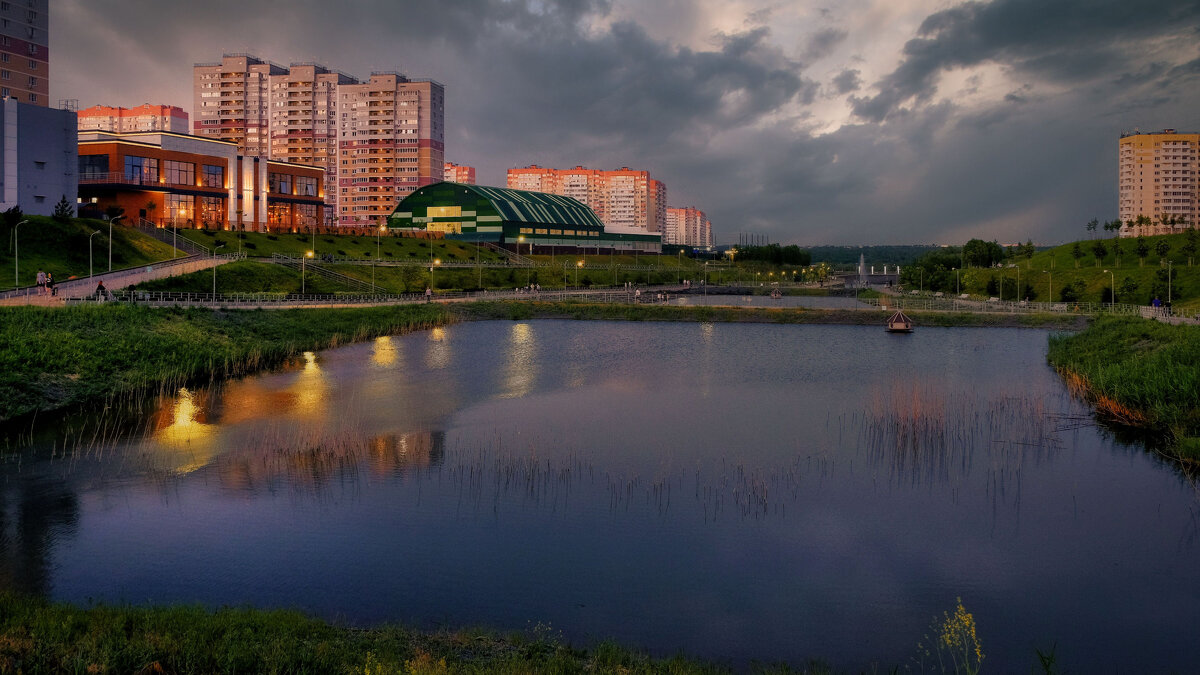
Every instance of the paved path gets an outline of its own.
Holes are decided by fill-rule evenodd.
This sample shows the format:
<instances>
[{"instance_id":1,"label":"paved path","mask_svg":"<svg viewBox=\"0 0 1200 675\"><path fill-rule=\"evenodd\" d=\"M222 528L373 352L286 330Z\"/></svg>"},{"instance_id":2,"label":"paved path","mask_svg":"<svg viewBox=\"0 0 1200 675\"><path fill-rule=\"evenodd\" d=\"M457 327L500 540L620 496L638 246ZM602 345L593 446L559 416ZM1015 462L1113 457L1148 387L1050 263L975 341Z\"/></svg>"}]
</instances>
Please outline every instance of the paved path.
<instances>
[{"instance_id":1,"label":"paved path","mask_svg":"<svg viewBox=\"0 0 1200 675\"><path fill-rule=\"evenodd\" d=\"M38 295L36 287L28 287L0 294L0 305L31 305L52 306L64 304L67 300L85 297L94 293L101 280L109 291L116 291L142 282L205 270L231 261L231 258L190 256L156 263L150 265L105 273L95 274L91 277L85 277L56 282L56 296Z\"/></svg>"}]
</instances>

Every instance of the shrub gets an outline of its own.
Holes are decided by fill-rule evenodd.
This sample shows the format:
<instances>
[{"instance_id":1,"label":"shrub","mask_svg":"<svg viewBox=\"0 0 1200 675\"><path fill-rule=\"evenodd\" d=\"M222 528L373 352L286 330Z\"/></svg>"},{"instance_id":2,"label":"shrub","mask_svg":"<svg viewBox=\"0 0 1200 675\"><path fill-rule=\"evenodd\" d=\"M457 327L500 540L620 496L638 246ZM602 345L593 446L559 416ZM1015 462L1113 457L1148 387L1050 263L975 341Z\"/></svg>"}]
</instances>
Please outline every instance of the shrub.
<instances>
[{"instance_id":1,"label":"shrub","mask_svg":"<svg viewBox=\"0 0 1200 675\"><path fill-rule=\"evenodd\" d=\"M278 237L274 235L270 234L268 234L266 239L273 241L277 241Z\"/></svg>"},{"instance_id":2,"label":"shrub","mask_svg":"<svg viewBox=\"0 0 1200 675\"><path fill-rule=\"evenodd\" d=\"M337 255L345 257L348 254L343 250L338 250L336 251Z\"/></svg>"},{"instance_id":3,"label":"shrub","mask_svg":"<svg viewBox=\"0 0 1200 675\"><path fill-rule=\"evenodd\" d=\"M246 249L256 249L256 245L252 242L244 242L242 246Z\"/></svg>"}]
</instances>

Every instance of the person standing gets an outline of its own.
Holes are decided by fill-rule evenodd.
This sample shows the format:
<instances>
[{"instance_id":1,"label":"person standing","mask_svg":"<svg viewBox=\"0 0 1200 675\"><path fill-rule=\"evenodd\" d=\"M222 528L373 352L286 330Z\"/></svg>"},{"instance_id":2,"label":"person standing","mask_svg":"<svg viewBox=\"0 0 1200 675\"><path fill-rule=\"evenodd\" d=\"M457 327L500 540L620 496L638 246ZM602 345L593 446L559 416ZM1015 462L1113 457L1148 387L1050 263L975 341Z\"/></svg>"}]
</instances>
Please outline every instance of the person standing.
<instances>
[{"instance_id":1,"label":"person standing","mask_svg":"<svg viewBox=\"0 0 1200 675\"><path fill-rule=\"evenodd\" d=\"M39 269L36 276L37 294L40 295L44 294L46 289L47 275L43 270Z\"/></svg>"},{"instance_id":2,"label":"person standing","mask_svg":"<svg viewBox=\"0 0 1200 675\"><path fill-rule=\"evenodd\" d=\"M48 293L52 296L56 296L57 291L54 285L55 283L52 274L48 272L45 276L44 284L46 287Z\"/></svg>"}]
</instances>

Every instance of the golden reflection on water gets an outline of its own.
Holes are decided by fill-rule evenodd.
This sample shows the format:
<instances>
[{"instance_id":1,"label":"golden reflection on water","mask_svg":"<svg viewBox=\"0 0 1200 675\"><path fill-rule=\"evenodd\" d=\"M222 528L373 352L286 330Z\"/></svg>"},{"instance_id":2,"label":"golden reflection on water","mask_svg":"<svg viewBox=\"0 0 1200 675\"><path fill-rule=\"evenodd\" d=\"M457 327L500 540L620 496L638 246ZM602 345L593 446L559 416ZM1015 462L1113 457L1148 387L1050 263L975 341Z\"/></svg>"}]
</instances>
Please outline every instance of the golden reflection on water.
<instances>
[{"instance_id":1,"label":"golden reflection on water","mask_svg":"<svg viewBox=\"0 0 1200 675\"><path fill-rule=\"evenodd\" d=\"M329 383L319 365L314 352L304 352L305 365L298 375L294 385L296 397L293 411L308 418L328 411L328 401L330 390Z\"/></svg>"},{"instance_id":2,"label":"golden reflection on water","mask_svg":"<svg viewBox=\"0 0 1200 675\"><path fill-rule=\"evenodd\" d=\"M166 464L165 468L178 473L189 473L209 464L216 452L214 438L217 426L209 422L206 407L198 404L193 393L186 388L181 388L169 414L160 418L166 424L156 425L150 436L164 452L157 458Z\"/></svg>"},{"instance_id":3,"label":"golden reflection on water","mask_svg":"<svg viewBox=\"0 0 1200 675\"><path fill-rule=\"evenodd\" d=\"M426 366L432 369L440 369L451 365L452 349L444 328L436 327L429 331L425 360Z\"/></svg>"},{"instance_id":4,"label":"golden reflection on water","mask_svg":"<svg viewBox=\"0 0 1200 675\"><path fill-rule=\"evenodd\" d=\"M503 390L500 394L500 398L521 398L531 391L538 374L538 365L535 358L536 350L536 342L533 331L528 323L516 323L510 328L504 368Z\"/></svg>"},{"instance_id":5,"label":"golden reflection on water","mask_svg":"<svg viewBox=\"0 0 1200 675\"><path fill-rule=\"evenodd\" d=\"M390 336L381 336L375 339L371 360L374 364L380 366L390 366L396 362L398 357L397 352L397 346L393 341Z\"/></svg>"}]
</instances>

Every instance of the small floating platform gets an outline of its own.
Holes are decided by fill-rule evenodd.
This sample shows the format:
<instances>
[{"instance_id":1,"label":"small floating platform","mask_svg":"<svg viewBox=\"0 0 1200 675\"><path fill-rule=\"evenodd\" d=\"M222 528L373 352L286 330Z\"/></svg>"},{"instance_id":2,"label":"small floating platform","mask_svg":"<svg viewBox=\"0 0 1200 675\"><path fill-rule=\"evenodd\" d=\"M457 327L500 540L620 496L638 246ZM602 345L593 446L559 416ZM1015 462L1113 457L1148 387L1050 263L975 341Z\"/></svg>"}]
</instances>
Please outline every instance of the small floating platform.
<instances>
[{"instance_id":1,"label":"small floating platform","mask_svg":"<svg viewBox=\"0 0 1200 675\"><path fill-rule=\"evenodd\" d=\"M912 333L914 329L912 320L899 309L888 319L886 326L886 331L890 333Z\"/></svg>"}]
</instances>

